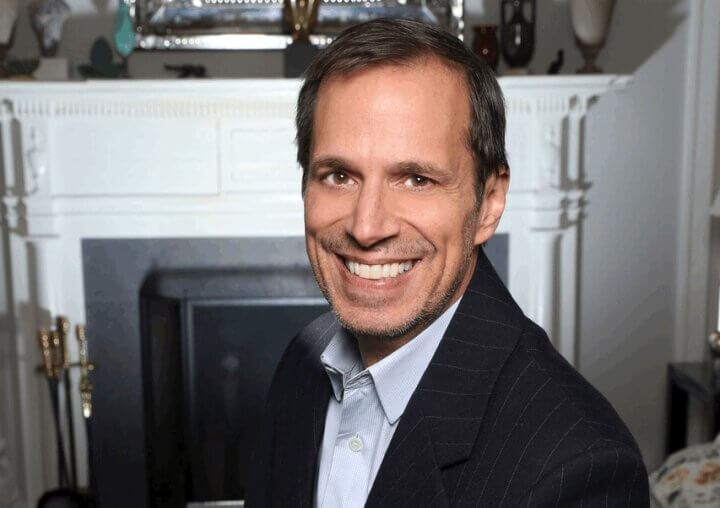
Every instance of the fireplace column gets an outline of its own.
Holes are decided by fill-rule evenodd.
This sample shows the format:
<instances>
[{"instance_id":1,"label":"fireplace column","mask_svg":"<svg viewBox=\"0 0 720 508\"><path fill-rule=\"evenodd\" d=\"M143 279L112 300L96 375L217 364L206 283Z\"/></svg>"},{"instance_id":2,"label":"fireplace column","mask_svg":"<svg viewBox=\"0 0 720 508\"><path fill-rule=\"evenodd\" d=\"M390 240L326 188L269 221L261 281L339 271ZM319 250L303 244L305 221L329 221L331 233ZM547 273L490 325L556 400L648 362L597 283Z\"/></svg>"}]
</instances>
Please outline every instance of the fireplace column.
<instances>
[{"instance_id":1,"label":"fireplace column","mask_svg":"<svg viewBox=\"0 0 720 508\"><path fill-rule=\"evenodd\" d=\"M565 97L538 97L534 104L537 122L535 126L535 152L537 156L539 170L533 176L533 221L528 227L533 240L532 265L535 279L532 283L529 314L547 333L557 348L570 363L575 364L577 344L576 332L579 307L577 302L579 265L579 233L585 201L585 192L589 186L582 169L584 138L584 121L588 105L598 97L591 90L582 95L569 95Z\"/></svg>"},{"instance_id":2,"label":"fireplace column","mask_svg":"<svg viewBox=\"0 0 720 508\"><path fill-rule=\"evenodd\" d=\"M0 105L0 133L2 137L2 159L4 183L2 202L3 233L1 240L6 281L5 292L9 297L5 310L12 318L3 332L7 340L9 361L14 364L8 384L14 392L8 399L10 414L2 423L7 434L7 457L0 457L8 462L8 457L22 457L21 461L10 463L8 478L0 478L0 485L6 480L17 491L20 504L33 505L47 487L57 485L55 452L56 448L48 391L44 376L35 370L41 361L37 337L38 328L49 328L58 312L58 290L56 286L61 268L59 261L59 240L50 191L47 135L49 111L47 107L28 109L3 101Z\"/></svg>"}]
</instances>

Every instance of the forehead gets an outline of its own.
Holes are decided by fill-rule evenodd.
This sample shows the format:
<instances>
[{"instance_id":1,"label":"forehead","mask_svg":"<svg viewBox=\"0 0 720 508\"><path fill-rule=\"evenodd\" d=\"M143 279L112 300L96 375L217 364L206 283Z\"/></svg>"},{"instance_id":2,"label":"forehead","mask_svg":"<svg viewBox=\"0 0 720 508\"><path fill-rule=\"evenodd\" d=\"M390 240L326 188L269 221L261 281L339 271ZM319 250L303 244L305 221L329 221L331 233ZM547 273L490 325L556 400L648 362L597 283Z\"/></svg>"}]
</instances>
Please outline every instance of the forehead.
<instances>
[{"instance_id":1,"label":"forehead","mask_svg":"<svg viewBox=\"0 0 720 508\"><path fill-rule=\"evenodd\" d=\"M399 157L413 155L426 151L433 152L452 150L457 151L466 146L467 132L470 120L470 101L465 77L460 70L434 57L427 57L402 64L380 65L341 75L332 76L320 87L315 108L311 158L328 150L345 150L370 155L382 149Z\"/></svg>"}]
</instances>

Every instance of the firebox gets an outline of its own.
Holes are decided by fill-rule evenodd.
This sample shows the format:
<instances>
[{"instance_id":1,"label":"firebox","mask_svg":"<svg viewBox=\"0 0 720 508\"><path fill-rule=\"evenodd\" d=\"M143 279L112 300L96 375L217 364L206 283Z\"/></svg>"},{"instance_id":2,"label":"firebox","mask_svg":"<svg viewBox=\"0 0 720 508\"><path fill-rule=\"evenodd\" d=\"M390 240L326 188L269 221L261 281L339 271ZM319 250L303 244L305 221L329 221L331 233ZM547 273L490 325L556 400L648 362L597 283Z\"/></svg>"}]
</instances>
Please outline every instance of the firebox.
<instances>
[{"instance_id":1,"label":"firebox","mask_svg":"<svg viewBox=\"0 0 720 508\"><path fill-rule=\"evenodd\" d=\"M180 507L192 502L240 500L244 498L245 479L252 466L251 451L262 417L267 392L275 369L284 349L298 330L329 308L323 297L313 296L315 285L308 268L285 268L281 269L262 269L199 271L159 271L151 273L142 288L140 302L145 428L147 442L148 488L152 507Z\"/></svg>"}]
</instances>

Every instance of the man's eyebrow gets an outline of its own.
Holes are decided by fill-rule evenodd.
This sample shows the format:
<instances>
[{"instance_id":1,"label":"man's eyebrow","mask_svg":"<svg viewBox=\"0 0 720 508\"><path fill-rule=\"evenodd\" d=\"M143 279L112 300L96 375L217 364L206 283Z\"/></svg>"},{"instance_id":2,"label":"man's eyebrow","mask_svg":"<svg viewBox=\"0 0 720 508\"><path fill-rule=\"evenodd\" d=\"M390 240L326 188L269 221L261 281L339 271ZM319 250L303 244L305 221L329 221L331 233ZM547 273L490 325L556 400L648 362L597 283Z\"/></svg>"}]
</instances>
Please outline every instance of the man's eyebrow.
<instances>
[{"instance_id":1,"label":"man's eyebrow","mask_svg":"<svg viewBox=\"0 0 720 508\"><path fill-rule=\"evenodd\" d=\"M352 167L347 161L339 157L330 156L328 157L323 157L312 161L310 165L310 169L311 173L314 173L322 168L326 168L339 171L343 170L347 170Z\"/></svg>"},{"instance_id":2,"label":"man's eyebrow","mask_svg":"<svg viewBox=\"0 0 720 508\"><path fill-rule=\"evenodd\" d=\"M403 161L398 163L393 166L393 169L398 172L430 176L438 176L447 175L448 171L431 163L411 160L409 161Z\"/></svg>"}]
</instances>

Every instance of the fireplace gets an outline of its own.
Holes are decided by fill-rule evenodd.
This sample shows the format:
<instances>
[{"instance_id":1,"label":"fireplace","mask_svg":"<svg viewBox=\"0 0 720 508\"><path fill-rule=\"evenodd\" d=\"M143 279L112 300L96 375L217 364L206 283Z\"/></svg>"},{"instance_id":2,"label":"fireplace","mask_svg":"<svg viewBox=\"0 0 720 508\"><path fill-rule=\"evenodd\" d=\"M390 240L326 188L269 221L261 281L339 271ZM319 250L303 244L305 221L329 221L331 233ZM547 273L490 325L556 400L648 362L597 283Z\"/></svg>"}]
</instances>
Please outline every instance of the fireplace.
<instances>
[{"instance_id":1,"label":"fireplace","mask_svg":"<svg viewBox=\"0 0 720 508\"><path fill-rule=\"evenodd\" d=\"M11 469L23 505L33 505L43 491L57 485L50 450L54 447L45 388L34 370L39 361L36 332L61 313L73 323L87 323L89 349L98 368L92 373L95 392L91 440L99 496L111 500L102 506L146 506L150 502L148 440L143 404L140 290L149 279L170 281L178 269L228 274L234 270L256 269L291 270L302 266L309 278L302 237L304 229L299 171L295 163L293 115L299 80L122 81L107 82L0 84L0 140L2 144L4 253L11 270L6 274L8 361L17 373L5 414L0 416ZM577 229L585 214L595 213L586 195L591 185L583 173L584 119L590 100L623 86L630 80L620 75L500 78L508 113L507 143L513 180L499 232L507 235L506 275L510 290L526 314L544 327L567 360L575 362L578 268L582 252ZM77 456L87 457L81 412L76 402ZM266 303L266 295L242 293L228 298L234 302L256 299ZM179 321L166 318L163 330L184 333ZM168 298L165 302L180 312L184 299ZM87 483L88 463L80 463L81 484Z\"/></svg>"}]
</instances>

